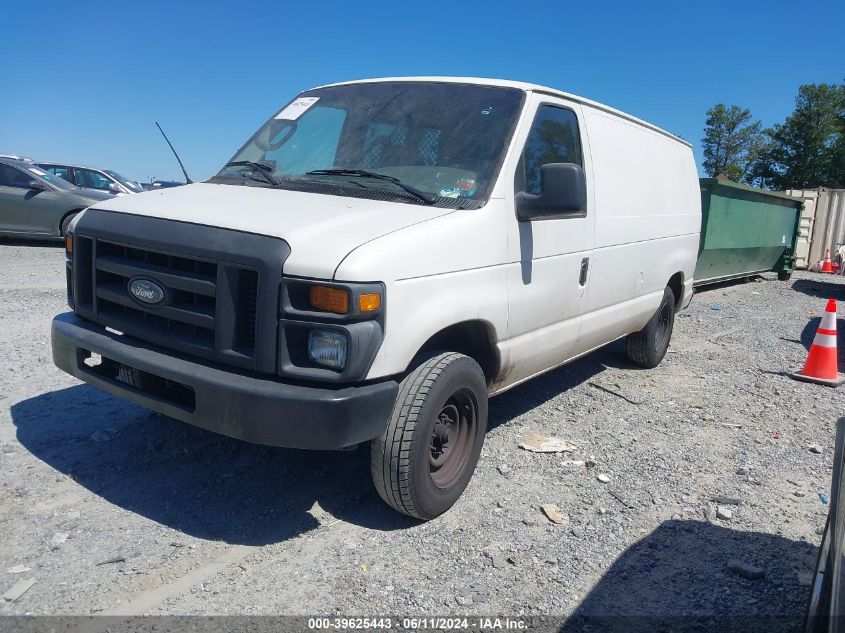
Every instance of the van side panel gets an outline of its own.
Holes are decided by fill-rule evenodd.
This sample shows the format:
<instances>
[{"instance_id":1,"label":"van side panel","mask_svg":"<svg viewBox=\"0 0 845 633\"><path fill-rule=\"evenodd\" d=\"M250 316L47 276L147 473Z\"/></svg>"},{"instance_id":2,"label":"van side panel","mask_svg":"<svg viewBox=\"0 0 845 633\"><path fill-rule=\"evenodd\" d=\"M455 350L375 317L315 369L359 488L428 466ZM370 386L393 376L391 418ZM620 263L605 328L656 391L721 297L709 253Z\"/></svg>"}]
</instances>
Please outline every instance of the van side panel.
<instances>
[{"instance_id":1,"label":"van side panel","mask_svg":"<svg viewBox=\"0 0 845 633\"><path fill-rule=\"evenodd\" d=\"M700 196L696 169L691 148L667 136L637 124L584 105L583 110L591 148L596 205L595 246L591 262L577 350L581 352L642 328L656 310L669 279L679 271L686 288L692 277L697 257L701 217ZM683 306L687 303L687 296L678 298Z\"/></svg>"}]
</instances>

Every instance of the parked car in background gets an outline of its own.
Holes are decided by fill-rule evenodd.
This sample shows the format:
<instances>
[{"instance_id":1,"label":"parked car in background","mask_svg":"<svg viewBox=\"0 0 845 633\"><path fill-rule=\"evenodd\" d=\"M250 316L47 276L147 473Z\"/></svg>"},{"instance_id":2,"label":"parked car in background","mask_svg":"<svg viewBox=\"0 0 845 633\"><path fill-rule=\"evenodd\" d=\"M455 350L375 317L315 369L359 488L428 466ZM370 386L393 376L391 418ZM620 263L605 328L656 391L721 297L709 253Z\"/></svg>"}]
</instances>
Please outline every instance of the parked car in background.
<instances>
[{"instance_id":1,"label":"parked car in background","mask_svg":"<svg viewBox=\"0 0 845 633\"><path fill-rule=\"evenodd\" d=\"M140 183L124 176L113 170L61 163L47 162L38 162L38 166L60 177L69 182L81 187L103 191L116 195L136 193L144 190Z\"/></svg>"},{"instance_id":2,"label":"parked car in background","mask_svg":"<svg viewBox=\"0 0 845 633\"><path fill-rule=\"evenodd\" d=\"M109 193L83 189L39 168L36 164L10 159L0 159L0 236L41 238L62 237L66 234L68 224L78 212L95 203L112 197Z\"/></svg>"},{"instance_id":3,"label":"parked car in background","mask_svg":"<svg viewBox=\"0 0 845 633\"><path fill-rule=\"evenodd\" d=\"M30 158L26 157L17 155L7 154L0 154L0 158L12 159L27 162L35 162Z\"/></svg>"}]
</instances>

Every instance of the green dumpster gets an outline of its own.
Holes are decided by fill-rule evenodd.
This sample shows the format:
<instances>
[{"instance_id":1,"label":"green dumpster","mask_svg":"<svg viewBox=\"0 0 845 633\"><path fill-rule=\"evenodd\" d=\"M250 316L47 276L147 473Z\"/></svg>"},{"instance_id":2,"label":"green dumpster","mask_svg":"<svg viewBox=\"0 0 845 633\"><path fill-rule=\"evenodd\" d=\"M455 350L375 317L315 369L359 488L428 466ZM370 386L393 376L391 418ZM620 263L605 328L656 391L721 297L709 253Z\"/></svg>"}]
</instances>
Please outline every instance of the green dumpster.
<instances>
[{"instance_id":1,"label":"green dumpster","mask_svg":"<svg viewBox=\"0 0 845 633\"><path fill-rule=\"evenodd\" d=\"M699 286L748 276L768 271L777 272L780 280L788 280L794 267L796 243L803 204L802 199L743 185L726 179L706 178L700 180L702 200L702 222L698 261L694 275L694 285Z\"/></svg>"}]
</instances>

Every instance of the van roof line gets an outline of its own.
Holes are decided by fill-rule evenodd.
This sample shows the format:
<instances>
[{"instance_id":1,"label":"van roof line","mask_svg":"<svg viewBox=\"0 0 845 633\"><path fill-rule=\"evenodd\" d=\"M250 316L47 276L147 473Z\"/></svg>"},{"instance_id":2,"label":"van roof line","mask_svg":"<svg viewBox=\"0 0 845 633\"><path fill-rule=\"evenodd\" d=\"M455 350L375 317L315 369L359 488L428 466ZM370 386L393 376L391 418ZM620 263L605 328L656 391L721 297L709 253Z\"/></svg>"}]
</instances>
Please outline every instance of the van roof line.
<instances>
[{"instance_id":1,"label":"van roof line","mask_svg":"<svg viewBox=\"0 0 845 633\"><path fill-rule=\"evenodd\" d=\"M413 82L466 83L473 84L514 88L529 92L534 92L567 99L614 115L659 133L687 146L692 147L691 143L659 127L619 110L598 102L576 95L545 86L526 82L489 78L446 76L407 76L405 77L382 77L340 82L318 86L313 89L352 84L387 82Z\"/></svg>"}]
</instances>

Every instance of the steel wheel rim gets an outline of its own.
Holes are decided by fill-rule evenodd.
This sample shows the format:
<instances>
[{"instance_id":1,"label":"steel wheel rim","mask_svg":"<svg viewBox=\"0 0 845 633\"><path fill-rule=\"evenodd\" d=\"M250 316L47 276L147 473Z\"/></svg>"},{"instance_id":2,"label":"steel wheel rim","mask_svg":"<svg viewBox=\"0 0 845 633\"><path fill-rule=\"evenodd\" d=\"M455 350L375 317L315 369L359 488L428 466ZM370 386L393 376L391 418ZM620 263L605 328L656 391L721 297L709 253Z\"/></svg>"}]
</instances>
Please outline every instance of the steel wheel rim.
<instances>
[{"instance_id":1,"label":"steel wheel rim","mask_svg":"<svg viewBox=\"0 0 845 633\"><path fill-rule=\"evenodd\" d=\"M453 393L440 408L436 415L429 448L429 462L431 479L437 488L446 489L454 485L460 477L473 451L478 421L478 409L476 400L470 389L462 388Z\"/></svg>"},{"instance_id":2,"label":"steel wheel rim","mask_svg":"<svg viewBox=\"0 0 845 633\"><path fill-rule=\"evenodd\" d=\"M664 303L661 308L658 319L657 352L668 346L670 313L670 307L668 303Z\"/></svg>"}]
</instances>

